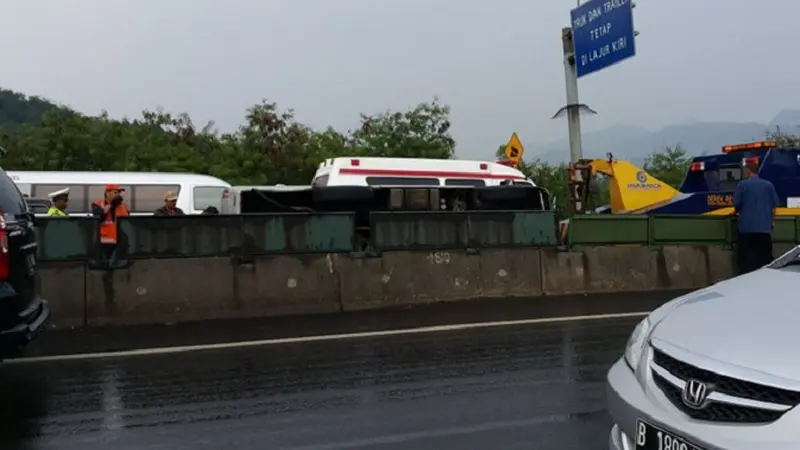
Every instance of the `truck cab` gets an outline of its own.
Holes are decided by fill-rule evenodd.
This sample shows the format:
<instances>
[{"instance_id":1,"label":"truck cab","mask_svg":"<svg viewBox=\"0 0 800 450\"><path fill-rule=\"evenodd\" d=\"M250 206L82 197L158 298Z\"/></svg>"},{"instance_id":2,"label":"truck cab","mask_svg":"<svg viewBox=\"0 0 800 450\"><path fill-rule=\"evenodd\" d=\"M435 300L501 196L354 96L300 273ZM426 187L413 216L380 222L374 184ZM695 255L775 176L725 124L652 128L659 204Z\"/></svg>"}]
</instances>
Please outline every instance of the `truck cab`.
<instances>
[{"instance_id":1,"label":"truck cab","mask_svg":"<svg viewBox=\"0 0 800 450\"><path fill-rule=\"evenodd\" d=\"M780 148L775 141L761 141L746 144L724 146L720 154L699 156L692 159L686 175L679 189L682 195L669 204L653 209L649 213L666 214L698 214L727 215L733 213L733 196L737 185L743 178L743 167L748 164L758 165L758 176L773 183L783 206L776 212L781 215L800 215L800 185L800 149Z\"/></svg>"}]
</instances>

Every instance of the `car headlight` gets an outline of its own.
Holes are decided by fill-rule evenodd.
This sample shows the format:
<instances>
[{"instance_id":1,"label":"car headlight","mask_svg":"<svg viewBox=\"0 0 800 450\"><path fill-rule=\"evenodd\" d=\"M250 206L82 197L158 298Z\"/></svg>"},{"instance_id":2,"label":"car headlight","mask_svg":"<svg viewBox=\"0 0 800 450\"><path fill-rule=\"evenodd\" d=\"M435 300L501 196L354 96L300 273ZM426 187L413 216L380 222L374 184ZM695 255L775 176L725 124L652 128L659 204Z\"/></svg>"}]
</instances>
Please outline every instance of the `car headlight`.
<instances>
[{"instance_id":1,"label":"car headlight","mask_svg":"<svg viewBox=\"0 0 800 450\"><path fill-rule=\"evenodd\" d=\"M645 318L634 329L627 343L625 350L624 357L627 363L634 372L639 363L642 356L645 344L645 341L649 333L651 325L649 319Z\"/></svg>"}]
</instances>

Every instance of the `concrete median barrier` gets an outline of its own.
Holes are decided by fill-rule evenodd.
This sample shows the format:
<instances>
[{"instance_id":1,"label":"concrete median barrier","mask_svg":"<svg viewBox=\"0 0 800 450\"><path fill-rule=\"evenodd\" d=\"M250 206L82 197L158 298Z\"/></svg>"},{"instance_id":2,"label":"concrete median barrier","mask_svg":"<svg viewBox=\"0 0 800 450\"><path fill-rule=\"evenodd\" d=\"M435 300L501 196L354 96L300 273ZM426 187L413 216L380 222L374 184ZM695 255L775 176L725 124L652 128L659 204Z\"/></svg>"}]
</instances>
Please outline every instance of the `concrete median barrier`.
<instances>
[{"instance_id":1,"label":"concrete median barrier","mask_svg":"<svg viewBox=\"0 0 800 450\"><path fill-rule=\"evenodd\" d=\"M584 257L583 253L577 252L561 252L554 249L547 249L545 250L540 250L541 257L542 285L542 290L545 295L551 295L574 294L586 293L586 281L585 268L587 264Z\"/></svg>"},{"instance_id":2,"label":"concrete median barrier","mask_svg":"<svg viewBox=\"0 0 800 450\"><path fill-rule=\"evenodd\" d=\"M607 292L642 291L654 290L664 287L659 284L657 265L657 252L647 247L638 246L626 247L612 247L594 247L584 251L585 272L587 293Z\"/></svg>"},{"instance_id":3,"label":"concrete median barrier","mask_svg":"<svg viewBox=\"0 0 800 450\"><path fill-rule=\"evenodd\" d=\"M660 248L652 248L641 246L606 246L588 248L572 252L542 251L542 290L545 295L555 295L585 293L632 292L660 290L681 290L701 288L734 275L733 252L714 246L667 246Z\"/></svg>"},{"instance_id":4,"label":"concrete median barrier","mask_svg":"<svg viewBox=\"0 0 800 450\"><path fill-rule=\"evenodd\" d=\"M229 306L233 310L230 314L240 317L259 317L339 312L341 308L340 300L339 279L336 260L340 257L334 253L325 255L285 255L265 257L258 257L251 263L236 265L233 278L234 288L233 297Z\"/></svg>"},{"instance_id":5,"label":"concrete median barrier","mask_svg":"<svg viewBox=\"0 0 800 450\"><path fill-rule=\"evenodd\" d=\"M210 258L160 259L139 260L132 262L129 267L115 270L87 270L86 308L88 325L162 324L174 322L236 317L238 312L234 298L234 271L230 258Z\"/></svg>"},{"instance_id":6,"label":"concrete median barrier","mask_svg":"<svg viewBox=\"0 0 800 450\"><path fill-rule=\"evenodd\" d=\"M41 296L48 301L51 309L51 318L50 323L53 328L83 327L86 323L86 302L86 270L84 264L80 262L43 262L38 265L41 279Z\"/></svg>"},{"instance_id":7,"label":"concrete median barrier","mask_svg":"<svg viewBox=\"0 0 800 450\"><path fill-rule=\"evenodd\" d=\"M516 249L500 249L482 250L479 257L480 271L480 296L484 298L535 297L543 295L542 280L542 250L535 248L520 248Z\"/></svg>"},{"instance_id":8,"label":"concrete median barrier","mask_svg":"<svg viewBox=\"0 0 800 450\"><path fill-rule=\"evenodd\" d=\"M340 257L341 299L343 310L357 310L384 307L394 307L437 302L469 300L480 297L480 257L461 251L443 251L441 252L387 252L382 254L380 258L361 258L348 260Z\"/></svg>"},{"instance_id":9,"label":"concrete median barrier","mask_svg":"<svg viewBox=\"0 0 800 450\"><path fill-rule=\"evenodd\" d=\"M583 293L587 294L609 292L646 291L661 288L658 275L656 253L648 247L623 247L610 246L586 248L581 251L567 252L543 251L543 292L548 295L561 295Z\"/></svg>"},{"instance_id":10,"label":"concrete median barrier","mask_svg":"<svg viewBox=\"0 0 800 450\"><path fill-rule=\"evenodd\" d=\"M244 260L232 257L207 257L133 260L127 267L114 270L87 269L79 262L42 263L43 293L53 306L53 322L55 326L154 324L204 320L314 314L484 299L518 297L547 302L560 295L679 290L700 288L732 276L734 267L732 252L713 246L669 246L661 248L608 246L566 252L553 249L525 248L443 251L390 251L375 257L347 254L292 254L254 257Z\"/></svg>"},{"instance_id":11,"label":"concrete median barrier","mask_svg":"<svg viewBox=\"0 0 800 450\"><path fill-rule=\"evenodd\" d=\"M703 287L713 283L713 276L707 247L693 246L667 246L660 250L659 272L662 276L662 282L671 288L680 289L690 289Z\"/></svg>"},{"instance_id":12,"label":"concrete median barrier","mask_svg":"<svg viewBox=\"0 0 800 450\"><path fill-rule=\"evenodd\" d=\"M425 252L384 252L380 258L351 258L341 257L337 259L341 279L342 309L347 311L453 301L462 301L486 298L530 297L542 295L541 280L541 259L540 250L533 248L521 249L494 249L477 252L455 251Z\"/></svg>"},{"instance_id":13,"label":"concrete median barrier","mask_svg":"<svg viewBox=\"0 0 800 450\"><path fill-rule=\"evenodd\" d=\"M730 278L736 275L737 267L735 263L735 256L733 251L728 250L715 246L707 246L705 248L708 254L710 283L711 284Z\"/></svg>"}]
</instances>

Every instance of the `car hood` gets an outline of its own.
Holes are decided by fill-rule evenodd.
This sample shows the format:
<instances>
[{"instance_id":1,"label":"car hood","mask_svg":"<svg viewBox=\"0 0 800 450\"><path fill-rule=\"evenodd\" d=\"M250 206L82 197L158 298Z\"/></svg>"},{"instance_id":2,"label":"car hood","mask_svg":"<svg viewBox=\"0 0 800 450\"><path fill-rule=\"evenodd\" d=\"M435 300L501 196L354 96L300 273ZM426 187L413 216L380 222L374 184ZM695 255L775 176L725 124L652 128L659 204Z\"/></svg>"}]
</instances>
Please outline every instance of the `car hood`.
<instances>
[{"instance_id":1,"label":"car hood","mask_svg":"<svg viewBox=\"0 0 800 450\"><path fill-rule=\"evenodd\" d=\"M797 342L800 337L800 273L796 267L779 270L766 268L713 285L679 299L666 315L654 324L650 337L652 344L680 359L688 359L710 370L725 373L738 368L752 374L775 377L775 381L790 381L800 387L800 358L795 357Z\"/></svg>"}]
</instances>

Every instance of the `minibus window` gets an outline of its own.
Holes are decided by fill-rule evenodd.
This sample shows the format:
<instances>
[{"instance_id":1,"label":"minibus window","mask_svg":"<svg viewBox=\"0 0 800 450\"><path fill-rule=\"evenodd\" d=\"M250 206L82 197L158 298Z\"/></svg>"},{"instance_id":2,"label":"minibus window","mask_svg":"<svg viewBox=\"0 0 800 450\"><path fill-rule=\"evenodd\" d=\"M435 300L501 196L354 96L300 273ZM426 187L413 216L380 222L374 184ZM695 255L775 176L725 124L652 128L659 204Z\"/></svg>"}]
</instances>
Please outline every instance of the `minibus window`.
<instances>
[{"instance_id":1,"label":"minibus window","mask_svg":"<svg viewBox=\"0 0 800 450\"><path fill-rule=\"evenodd\" d=\"M168 191L176 192L180 196L180 185L134 185L133 192L129 194L131 198L130 203L133 212L140 213L152 213L157 209L163 207L165 196Z\"/></svg>"},{"instance_id":2,"label":"minibus window","mask_svg":"<svg viewBox=\"0 0 800 450\"><path fill-rule=\"evenodd\" d=\"M208 206L213 206L219 210L223 210L223 194L227 188L215 186L216 187L206 187L202 186L200 187L195 187L193 191L194 195L194 210L205 210Z\"/></svg>"},{"instance_id":3,"label":"minibus window","mask_svg":"<svg viewBox=\"0 0 800 450\"><path fill-rule=\"evenodd\" d=\"M49 194L69 187L69 201L66 212L84 214L89 212L89 203L86 194L86 185L80 184L75 184L71 185L65 184L34 184L32 187L32 197L45 199L49 198ZM103 199L101 196L91 201ZM103 188L101 185L100 189L102 193Z\"/></svg>"}]
</instances>

